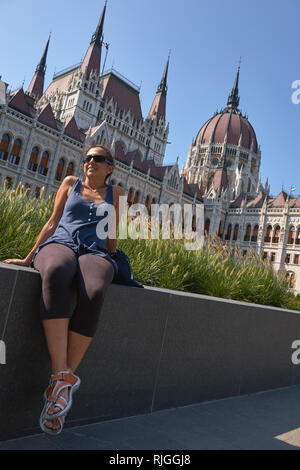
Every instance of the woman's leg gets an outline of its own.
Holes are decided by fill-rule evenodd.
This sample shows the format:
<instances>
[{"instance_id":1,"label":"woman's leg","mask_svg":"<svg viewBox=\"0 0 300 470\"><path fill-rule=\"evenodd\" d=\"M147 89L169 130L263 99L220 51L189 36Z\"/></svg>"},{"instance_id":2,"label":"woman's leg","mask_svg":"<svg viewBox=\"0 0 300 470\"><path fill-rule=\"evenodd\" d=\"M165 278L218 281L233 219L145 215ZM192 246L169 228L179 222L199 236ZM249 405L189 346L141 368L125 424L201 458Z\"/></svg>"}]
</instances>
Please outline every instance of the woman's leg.
<instances>
[{"instance_id":1,"label":"woman's leg","mask_svg":"<svg viewBox=\"0 0 300 470\"><path fill-rule=\"evenodd\" d=\"M42 281L42 290L40 310L51 361L52 369L53 374L66 369L67 363L67 350L68 330L69 320L72 314L71 309L72 294L71 285L76 273L78 264L76 254L68 247L64 245L55 243L44 246L36 256L34 266L40 273Z\"/></svg>"},{"instance_id":2,"label":"woman's leg","mask_svg":"<svg viewBox=\"0 0 300 470\"><path fill-rule=\"evenodd\" d=\"M68 368L67 359L69 321L71 314L71 285L77 270L77 258L74 252L70 248L60 244L51 244L44 246L36 256L34 266L40 273L42 281L41 309L41 316L51 362L52 375ZM47 422L48 427L55 429L59 427L58 419L55 419ZM54 406L49 409L49 414L58 412L59 408ZM68 399L68 394L67 390L63 390L61 394L64 398Z\"/></svg>"},{"instance_id":3,"label":"woman's leg","mask_svg":"<svg viewBox=\"0 0 300 470\"><path fill-rule=\"evenodd\" d=\"M67 361L70 369L75 372L78 366L85 354L93 338L80 334L69 329L68 336L68 340Z\"/></svg>"},{"instance_id":4,"label":"woman's leg","mask_svg":"<svg viewBox=\"0 0 300 470\"><path fill-rule=\"evenodd\" d=\"M75 371L89 346L96 331L101 310L106 292L114 277L114 268L110 261L100 256L89 253L79 256L78 261L77 284L77 305L69 324L68 357L68 364L71 369Z\"/></svg>"}]
</instances>

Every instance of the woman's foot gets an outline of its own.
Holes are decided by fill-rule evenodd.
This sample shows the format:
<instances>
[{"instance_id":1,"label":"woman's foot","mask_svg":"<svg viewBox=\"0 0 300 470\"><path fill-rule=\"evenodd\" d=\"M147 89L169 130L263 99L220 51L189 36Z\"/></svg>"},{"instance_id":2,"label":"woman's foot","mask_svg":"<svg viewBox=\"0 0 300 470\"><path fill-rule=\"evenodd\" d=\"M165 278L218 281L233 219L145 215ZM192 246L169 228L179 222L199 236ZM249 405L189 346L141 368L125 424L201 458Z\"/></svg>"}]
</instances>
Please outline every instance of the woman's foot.
<instances>
[{"instance_id":1,"label":"woman's foot","mask_svg":"<svg viewBox=\"0 0 300 470\"><path fill-rule=\"evenodd\" d=\"M49 385L44 394L45 404L40 419L41 429L47 433L47 429L56 433L62 429L66 415L70 409L72 404L72 393L78 389L80 385L80 379L68 369L67 371L63 371L56 374L52 374Z\"/></svg>"},{"instance_id":2,"label":"woman's foot","mask_svg":"<svg viewBox=\"0 0 300 470\"><path fill-rule=\"evenodd\" d=\"M59 430L61 426L61 422L60 422L59 418L49 419L45 419L44 425L48 428L54 430ZM54 414L58 413L62 410L57 405L56 407L54 402L49 408L47 412L48 415L50 416ZM63 398L64 399L65 399L67 403L69 398L69 393L67 388L64 388L58 396Z\"/></svg>"},{"instance_id":3,"label":"woman's foot","mask_svg":"<svg viewBox=\"0 0 300 470\"><path fill-rule=\"evenodd\" d=\"M53 435L57 435L62 431L65 421L65 415L61 415L63 416L59 416L59 418L52 419L53 425L49 426L50 421L48 421L43 417L40 418L40 426L43 431L48 434Z\"/></svg>"}]
</instances>

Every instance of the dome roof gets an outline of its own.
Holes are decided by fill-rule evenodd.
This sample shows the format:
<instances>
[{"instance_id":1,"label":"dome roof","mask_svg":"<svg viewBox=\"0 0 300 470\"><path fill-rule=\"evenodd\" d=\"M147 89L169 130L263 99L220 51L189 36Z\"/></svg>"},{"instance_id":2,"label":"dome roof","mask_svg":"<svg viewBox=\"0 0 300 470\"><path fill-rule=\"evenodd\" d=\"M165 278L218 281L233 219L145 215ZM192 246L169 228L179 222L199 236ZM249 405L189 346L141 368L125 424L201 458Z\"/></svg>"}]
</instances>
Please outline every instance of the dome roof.
<instances>
[{"instance_id":1,"label":"dome roof","mask_svg":"<svg viewBox=\"0 0 300 470\"><path fill-rule=\"evenodd\" d=\"M252 144L252 149L256 154L258 149L256 135L254 129L246 117L242 115L238 109L227 107L226 109L216 114L203 125L198 133L195 141L195 145L200 144L207 144L211 141L213 143L223 143L227 133L227 143L238 146L240 142L241 147L245 148L250 150Z\"/></svg>"}]
</instances>

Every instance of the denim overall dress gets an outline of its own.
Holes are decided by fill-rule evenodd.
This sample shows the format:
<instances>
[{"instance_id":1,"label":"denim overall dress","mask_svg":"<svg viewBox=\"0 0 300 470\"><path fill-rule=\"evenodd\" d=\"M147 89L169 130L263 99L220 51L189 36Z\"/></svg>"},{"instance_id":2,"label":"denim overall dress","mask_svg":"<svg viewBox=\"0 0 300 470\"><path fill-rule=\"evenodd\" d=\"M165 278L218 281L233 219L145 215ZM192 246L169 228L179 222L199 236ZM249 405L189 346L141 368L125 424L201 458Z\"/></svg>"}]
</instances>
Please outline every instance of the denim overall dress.
<instances>
[{"instance_id":1,"label":"denim overall dress","mask_svg":"<svg viewBox=\"0 0 300 470\"><path fill-rule=\"evenodd\" d=\"M36 255L40 250L44 246L51 243L59 243L69 247L79 256L84 254L91 253L107 259L112 263L116 275L118 271L118 266L115 260L111 257L109 252L106 247L106 239L98 237L96 231L97 224L108 215L108 211L105 211L105 208L109 209L108 205L113 205L113 195L112 184L108 185L105 200L97 204L83 198L80 191L82 182L79 177L75 182L67 199L62 216L56 229L53 235L47 239L47 241L39 245L34 254L30 266L34 268L34 260ZM96 214L98 207L101 206L101 215ZM108 228L108 223L104 229Z\"/></svg>"}]
</instances>

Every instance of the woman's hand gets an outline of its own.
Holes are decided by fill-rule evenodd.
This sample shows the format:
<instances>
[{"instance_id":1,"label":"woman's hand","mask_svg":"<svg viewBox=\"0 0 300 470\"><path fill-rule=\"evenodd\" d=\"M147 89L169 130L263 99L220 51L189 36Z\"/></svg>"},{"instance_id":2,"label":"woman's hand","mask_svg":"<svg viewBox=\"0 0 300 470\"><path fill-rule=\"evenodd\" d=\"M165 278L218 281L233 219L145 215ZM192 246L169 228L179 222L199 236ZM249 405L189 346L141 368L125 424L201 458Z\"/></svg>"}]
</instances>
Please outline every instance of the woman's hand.
<instances>
[{"instance_id":1,"label":"woman's hand","mask_svg":"<svg viewBox=\"0 0 300 470\"><path fill-rule=\"evenodd\" d=\"M4 263L10 264L14 264L22 266L25 266L29 267L30 265L30 259L29 261L26 257L25 259L8 259L1 261Z\"/></svg>"}]
</instances>

